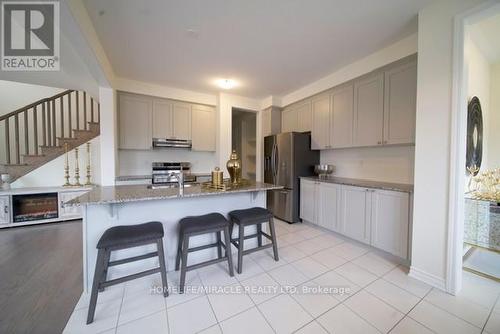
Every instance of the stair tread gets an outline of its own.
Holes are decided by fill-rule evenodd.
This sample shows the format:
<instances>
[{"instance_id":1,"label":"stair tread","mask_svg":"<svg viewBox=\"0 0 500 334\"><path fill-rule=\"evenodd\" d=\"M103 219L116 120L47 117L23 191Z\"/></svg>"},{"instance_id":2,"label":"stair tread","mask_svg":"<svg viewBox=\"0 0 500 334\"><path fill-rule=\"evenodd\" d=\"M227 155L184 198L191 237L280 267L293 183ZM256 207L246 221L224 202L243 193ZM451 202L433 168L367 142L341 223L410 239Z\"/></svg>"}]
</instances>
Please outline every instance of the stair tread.
<instances>
[{"instance_id":1,"label":"stair tread","mask_svg":"<svg viewBox=\"0 0 500 334\"><path fill-rule=\"evenodd\" d=\"M45 155L43 154L24 154L26 155L22 155L22 157L45 157Z\"/></svg>"}]
</instances>

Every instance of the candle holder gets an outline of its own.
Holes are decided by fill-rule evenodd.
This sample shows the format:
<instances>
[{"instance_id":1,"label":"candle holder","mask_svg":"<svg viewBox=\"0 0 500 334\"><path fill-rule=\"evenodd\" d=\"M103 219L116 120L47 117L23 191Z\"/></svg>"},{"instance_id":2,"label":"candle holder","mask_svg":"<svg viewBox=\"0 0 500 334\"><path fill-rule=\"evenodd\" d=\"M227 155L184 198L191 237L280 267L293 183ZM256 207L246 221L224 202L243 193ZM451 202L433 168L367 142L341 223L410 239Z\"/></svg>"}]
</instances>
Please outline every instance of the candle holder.
<instances>
[{"instance_id":1,"label":"candle holder","mask_svg":"<svg viewBox=\"0 0 500 334\"><path fill-rule=\"evenodd\" d=\"M66 187L70 187L71 185L70 181L69 169L68 144L69 143L65 143L64 145L65 153L65 157L64 174L65 182L63 186Z\"/></svg>"},{"instance_id":2,"label":"candle holder","mask_svg":"<svg viewBox=\"0 0 500 334\"><path fill-rule=\"evenodd\" d=\"M87 157L86 176L86 180L85 185L88 186L92 185L91 180L91 151L90 146L91 148L91 143L89 142L87 142Z\"/></svg>"},{"instance_id":3,"label":"candle holder","mask_svg":"<svg viewBox=\"0 0 500 334\"><path fill-rule=\"evenodd\" d=\"M75 182L74 186L79 187L83 186L82 185L80 182L79 167L79 151L78 147L76 148L75 149Z\"/></svg>"}]
</instances>

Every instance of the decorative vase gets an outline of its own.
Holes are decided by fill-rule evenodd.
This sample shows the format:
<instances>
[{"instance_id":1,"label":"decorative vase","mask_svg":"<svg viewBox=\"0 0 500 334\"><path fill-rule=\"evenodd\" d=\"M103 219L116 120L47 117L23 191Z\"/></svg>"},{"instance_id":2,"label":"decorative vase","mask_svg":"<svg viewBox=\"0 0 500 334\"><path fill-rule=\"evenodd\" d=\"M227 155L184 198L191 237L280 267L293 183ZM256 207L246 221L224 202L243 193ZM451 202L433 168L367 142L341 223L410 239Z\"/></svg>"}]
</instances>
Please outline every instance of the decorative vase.
<instances>
[{"instance_id":1,"label":"decorative vase","mask_svg":"<svg viewBox=\"0 0 500 334\"><path fill-rule=\"evenodd\" d=\"M223 183L223 172L218 168L220 167L216 167L214 171L212 171L212 185L216 187L219 186L221 186Z\"/></svg>"},{"instance_id":2,"label":"decorative vase","mask_svg":"<svg viewBox=\"0 0 500 334\"><path fill-rule=\"evenodd\" d=\"M235 150L233 150L227 163L226 166L230 176L230 182L233 184L237 184L241 182L242 166L241 160L239 159L237 154Z\"/></svg>"}]
</instances>

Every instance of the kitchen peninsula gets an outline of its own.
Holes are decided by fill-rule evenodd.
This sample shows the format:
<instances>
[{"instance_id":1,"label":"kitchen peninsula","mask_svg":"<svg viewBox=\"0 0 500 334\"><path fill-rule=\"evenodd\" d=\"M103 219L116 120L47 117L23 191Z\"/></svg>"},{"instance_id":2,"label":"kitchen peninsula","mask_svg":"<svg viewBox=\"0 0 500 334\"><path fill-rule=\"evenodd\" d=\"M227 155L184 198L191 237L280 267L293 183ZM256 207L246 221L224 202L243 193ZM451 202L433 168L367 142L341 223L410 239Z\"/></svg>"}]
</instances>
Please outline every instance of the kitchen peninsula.
<instances>
[{"instance_id":1,"label":"kitchen peninsula","mask_svg":"<svg viewBox=\"0 0 500 334\"><path fill-rule=\"evenodd\" d=\"M113 226L137 224L152 221L161 221L165 230L164 244L165 254L168 272L174 269L178 235L177 225L180 219L187 216L217 212L224 215L233 210L254 207L266 207L266 192L270 190L281 189L281 187L259 182L250 182L240 186L234 186L226 190L209 189L199 184L187 186L182 189L175 187L170 187L158 189L151 189L144 185L130 185L97 187L85 194L66 203L66 205L82 206L83 222L83 253L84 291L90 291L97 254L96 244L104 231ZM110 268L109 278L115 278L155 266L155 258ZM142 254L156 250L153 245L148 245L111 253L113 259L117 259ZM216 249L208 249L191 254L189 263L195 263L216 257ZM192 246L197 246L215 242L215 235L209 236L197 236L192 239Z\"/></svg>"}]
</instances>

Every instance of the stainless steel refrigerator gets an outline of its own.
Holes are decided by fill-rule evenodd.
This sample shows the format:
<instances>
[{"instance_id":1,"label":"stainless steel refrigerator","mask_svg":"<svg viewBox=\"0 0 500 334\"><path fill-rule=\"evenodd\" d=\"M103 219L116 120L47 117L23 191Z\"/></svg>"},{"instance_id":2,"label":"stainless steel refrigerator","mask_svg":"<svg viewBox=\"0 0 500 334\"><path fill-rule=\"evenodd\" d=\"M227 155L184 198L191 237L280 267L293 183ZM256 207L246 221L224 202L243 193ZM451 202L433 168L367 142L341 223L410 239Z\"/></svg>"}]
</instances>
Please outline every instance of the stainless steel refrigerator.
<instances>
[{"instance_id":1,"label":"stainless steel refrigerator","mask_svg":"<svg viewBox=\"0 0 500 334\"><path fill-rule=\"evenodd\" d=\"M272 191L268 192L267 203L268 209L272 211L275 217L291 223L299 222L299 199L300 201L299 177L314 175L314 165L319 164L320 158L319 151L315 151L311 150L311 138L310 133L302 133L290 132L265 137L264 142L264 182L283 186L285 189Z\"/></svg>"}]
</instances>

